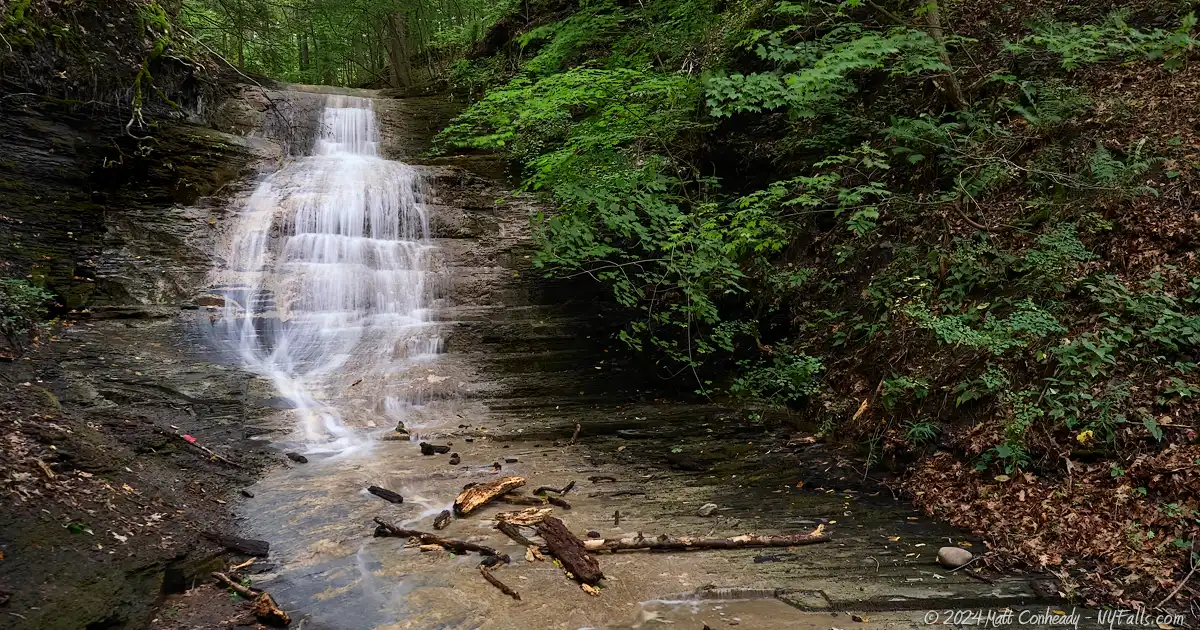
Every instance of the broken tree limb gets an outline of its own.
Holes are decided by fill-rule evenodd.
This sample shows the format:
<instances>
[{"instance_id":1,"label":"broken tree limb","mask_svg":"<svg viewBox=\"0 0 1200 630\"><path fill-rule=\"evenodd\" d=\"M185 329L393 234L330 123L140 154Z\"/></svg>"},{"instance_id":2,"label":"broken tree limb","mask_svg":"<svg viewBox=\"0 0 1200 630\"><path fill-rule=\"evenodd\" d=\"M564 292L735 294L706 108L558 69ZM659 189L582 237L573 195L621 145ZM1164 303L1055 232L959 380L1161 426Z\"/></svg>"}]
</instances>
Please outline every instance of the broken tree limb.
<instances>
[{"instance_id":1,"label":"broken tree limb","mask_svg":"<svg viewBox=\"0 0 1200 630\"><path fill-rule=\"evenodd\" d=\"M489 565L486 563L479 563L479 571L483 578L494 587L500 589L500 593L503 593L518 601L521 601L521 594L510 588L504 582L500 582L499 578L493 575Z\"/></svg>"},{"instance_id":2,"label":"broken tree limb","mask_svg":"<svg viewBox=\"0 0 1200 630\"><path fill-rule=\"evenodd\" d=\"M247 600L253 600L262 592L260 591L247 587L233 580L225 574L220 572L214 572L210 575L226 587L232 589Z\"/></svg>"},{"instance_id":3,"label":"broken tree limb","mask_svg":"<svg viewBox=\"0 0 1200 630\"><path fill-rule=\"evenodd\" d=\"M514 476L506 476L484 483L480 483L465 489L459 494L454 503L454 513L459 516L464 516L489 502L493 499L525 484L525 478Z\"/></svg>"},{"instance_id":4,"label":"broken tree limb","mask_svg":"<svg viewBox=\"0 0 1200 630\"><path fill-rule=\"evenodd\" d=\"M497 496L495 500L512 505L539 506L543 506L548 504L548 500L543 497L533 496L529 496L513 493Z\"/></svg>"},{"instance_id":5,"label":"broken tree limb","mask_svg":"<svg viewBox=\"0 0 1200 630\"><path fill-rule=\"evenodd\" d=\"M208 531L201 534L211 541L228 549L245 555L265 557L269 554L269 543L265 541L241 538L239 537L221 534L216 532Z\"/></svg>"},{"instance_id":6,"label":"broken tree limb","mask_svg":"<svg viewBox=\"0 0 1200 630\"><path fill-rule=\"evenodd\" d=\"M403 503L403 498L400 494L378 486L372 485L367 488L368 492L392 503Z\"/></svg>"},{"instance_id":7,"label":"broken tree limb","mask_svg":"<svg viewBox=\"0 0 1200 630\"><path fill-rule=\"evenodd\" d=\"M536 545L521 533L517 525L501 521L497 523L496 528L515 542L527 548Z\"/></svg>"},{"instance_id":8,"label":"broken tree limb","mask_svg":"<svg viewBox=\"0 0 1200 630\"><path fill-rule=\"evenodd\" d=\"M287 627L290 623L290 616L277 605L268 592L250 588L236 582L224 573L215 572L211 575L225 586L233 590L243 597L252 601L252 611L256 619L262 624L279 627Z\"/></svg>"},{"instance_id":9,"label":"broken tree limb","mask_svg":"<svg viewBox=\"0 0 1200 630\"><path fill-rule=\"evenodd\" d=\"M470 552L475 552L481 555L503 557L504 555L490 547L466 541L462 541L444 538L431 533L400 528L379 518L375 518L374 521L378 526L373 534L377 537L391 537L414 538L418 539L419 543L437 545L456 553L463 554Z\"/></svg>"},{"instance_id":10,"label":"broken tree limb","mask_svg":"<svg viewBox=\"0 0 1200 630\"><path fill-rule=\"evenodd\" d=\"M583 583L595 584L604 578L597 560L586 551L584 542L571 533L562 521L554 517L547 516L538 526L538 532L551 552L574 578Z\"/></svg>"},{"instance_id":11,"label":"broken tree limb","mask_svg":"<svg viewBox=\"0 0 1200 630\"><path fill-rule=\"evenodd\" d=\"M583 541L583 546L590 551L643 550L647 549L660 550L737 549L755 547L788 547L827 542L830 538L819 531L814 533L770 536L749 534L728 538L672 537L665 535L647 538L640 535L619 539L594 539Z\"/></svg>"}]
</instances>

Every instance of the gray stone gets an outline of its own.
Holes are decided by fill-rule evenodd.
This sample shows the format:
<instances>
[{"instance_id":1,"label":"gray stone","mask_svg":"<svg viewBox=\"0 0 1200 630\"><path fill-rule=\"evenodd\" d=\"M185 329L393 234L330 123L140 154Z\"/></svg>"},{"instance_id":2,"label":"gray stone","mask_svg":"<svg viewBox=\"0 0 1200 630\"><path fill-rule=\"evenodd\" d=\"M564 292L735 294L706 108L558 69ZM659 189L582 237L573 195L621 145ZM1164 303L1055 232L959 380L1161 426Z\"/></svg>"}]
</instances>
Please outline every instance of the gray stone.
<instances>
[{"instance_id":1,"label":"gray stone","mask_svg":"<svg viewBox=\"0 0 1200 630\"><path fill-rule=\"evenodd\" d=\"M950 569L957 569L969 563L973 558L973 554L968 550L957 547L946 546L939 549L937 556L937 562L943 566Z\"/></svg>"},{"instance_id":2,"label":"gray stone","mask_svg":"<svg viewBox=\"0 0 1200 630\"><path fill-rule=\"evenodd\" d=\"M704 505L697 510L697 515L703 517L708 517L715 513L718 508L717 504L709 503Z\"/></svg>"}]
</instances>

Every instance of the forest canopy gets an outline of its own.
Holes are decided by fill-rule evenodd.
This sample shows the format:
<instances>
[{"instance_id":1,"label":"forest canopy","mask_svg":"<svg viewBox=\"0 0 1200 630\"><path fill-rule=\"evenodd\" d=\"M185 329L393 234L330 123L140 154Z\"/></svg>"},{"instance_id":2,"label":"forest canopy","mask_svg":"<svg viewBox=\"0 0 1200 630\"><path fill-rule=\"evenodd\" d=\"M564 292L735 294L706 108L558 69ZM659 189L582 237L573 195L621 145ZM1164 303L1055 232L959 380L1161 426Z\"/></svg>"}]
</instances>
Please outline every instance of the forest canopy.
<instances>
[{"instance_id":1,"label":"forest canopy","mask_svg":"<svg viewBox=\"0 0 1200 630\"><path fill-rule=\"evenodd\" d=\"M191 34L243 70L290 82L350 86L405 87L428 82L433 76L446 71L449 61L464 54L485 29L507 11L505 2L491 3L469 0L184 0L179 20Z\"/></svg>"}]
</instances>

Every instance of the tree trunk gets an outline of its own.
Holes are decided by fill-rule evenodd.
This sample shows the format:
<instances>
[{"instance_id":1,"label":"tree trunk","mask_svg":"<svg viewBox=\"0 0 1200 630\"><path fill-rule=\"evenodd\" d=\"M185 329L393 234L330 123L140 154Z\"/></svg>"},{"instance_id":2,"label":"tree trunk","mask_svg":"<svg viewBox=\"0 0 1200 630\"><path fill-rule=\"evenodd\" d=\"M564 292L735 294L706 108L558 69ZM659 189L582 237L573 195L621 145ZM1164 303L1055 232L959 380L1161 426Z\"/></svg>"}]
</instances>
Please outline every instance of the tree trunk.
<instances>
[{"instance_id":1,"label":"tree trunk","mask_svg":"<svg viewBox=\"0 0 1200 630\"><path fill-rule=\"evenodd\" d=\"M960 84L954 72L954 68L945 46L945 39L941 21L939 7L936 0L930 0L925 7L925 15L928 26L928 31L931 37L936 40L939 46L939 58L948 69L944 79L934 80L935 84L944 94L951 104L961 110L969 110L969 104L965 97ZM944 85L938 82L944 80Z\"/></svg>"},{"instance_id":2,"label":"tree trunk","mask_svg":"<svg viewBox=\"0 0 1200 630\"><path fill-rule=\"evenodd\" d=\"M306 33L301 33L300 38L300 64L299 69L302 71L308 71L310 61L309 56L309 47L308 38Z\"/></svg>"},{"instance_id":3,"label":"tree trunk","mask_svg":"<svg viewBox=\"0 0 1200 630\"><path fill-rule=\"evenodd\" d=\"M387 47L391 69L390 76L394 87L409 87L412 83L407 24L406 17L398 12L388 15L387 23L389 32L389 39Z\"/></svg>"}]
</instances>

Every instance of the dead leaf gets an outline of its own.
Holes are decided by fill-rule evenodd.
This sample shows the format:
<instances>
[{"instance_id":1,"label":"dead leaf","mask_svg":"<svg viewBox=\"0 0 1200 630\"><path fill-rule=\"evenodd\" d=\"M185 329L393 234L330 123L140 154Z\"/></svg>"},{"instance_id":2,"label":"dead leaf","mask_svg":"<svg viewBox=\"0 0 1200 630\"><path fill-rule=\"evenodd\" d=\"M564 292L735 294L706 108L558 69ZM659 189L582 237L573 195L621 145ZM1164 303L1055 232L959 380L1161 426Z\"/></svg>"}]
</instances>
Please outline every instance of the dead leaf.
<instances>
[{"instance_id":1,"label":"dead leaf","mask_svg":"<svg viewBox=\"0 0 1200 630\"><path fill-rule=\"evenodd\" d=\"M599 597L601 593L599 589L595 587L588 584L581 584L582 590L590 595Z\"/></svg>"}]
</instances>

